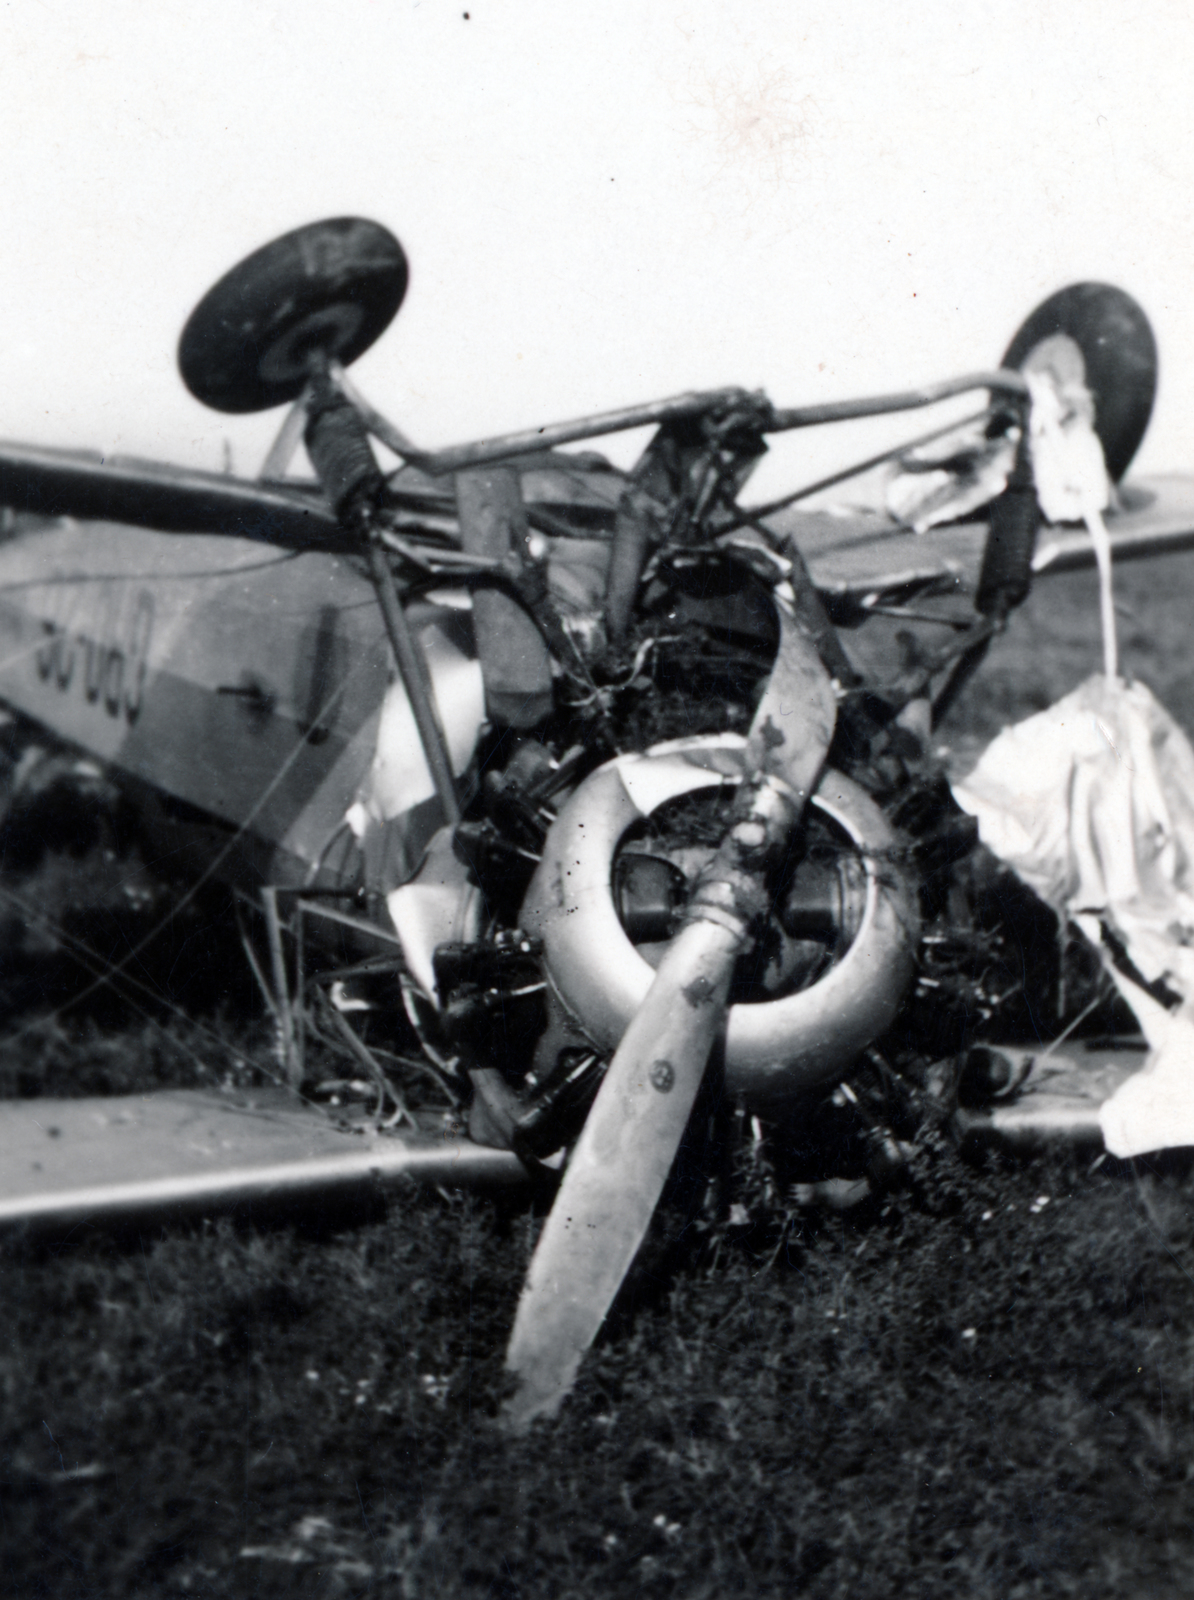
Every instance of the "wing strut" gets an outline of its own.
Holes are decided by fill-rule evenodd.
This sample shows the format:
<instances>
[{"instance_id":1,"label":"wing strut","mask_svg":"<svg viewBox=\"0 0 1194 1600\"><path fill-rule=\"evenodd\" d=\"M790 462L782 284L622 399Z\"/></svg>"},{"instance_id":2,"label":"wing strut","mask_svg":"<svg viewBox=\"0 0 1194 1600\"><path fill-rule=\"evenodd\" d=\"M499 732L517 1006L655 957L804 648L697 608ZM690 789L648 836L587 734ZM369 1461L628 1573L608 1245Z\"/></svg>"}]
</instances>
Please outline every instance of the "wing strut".
<instances>
[{"instance_id":1,"label":"wing strut","mask_svg":"<svg viewBox=\"0 0 1194 1600\"><path fill-rule=\"evenodd\" d=\"M355 407L329 376L326 370L314 377L306 390L304 443L341 523L360 532L367 546L370 572L388 636L413 713L428 764L447 823L456 824L461 815L446 738L434 699L426 661L408 622L373 517L386 486L372 451L364 425Z\"/></svg>"}]
</instances>

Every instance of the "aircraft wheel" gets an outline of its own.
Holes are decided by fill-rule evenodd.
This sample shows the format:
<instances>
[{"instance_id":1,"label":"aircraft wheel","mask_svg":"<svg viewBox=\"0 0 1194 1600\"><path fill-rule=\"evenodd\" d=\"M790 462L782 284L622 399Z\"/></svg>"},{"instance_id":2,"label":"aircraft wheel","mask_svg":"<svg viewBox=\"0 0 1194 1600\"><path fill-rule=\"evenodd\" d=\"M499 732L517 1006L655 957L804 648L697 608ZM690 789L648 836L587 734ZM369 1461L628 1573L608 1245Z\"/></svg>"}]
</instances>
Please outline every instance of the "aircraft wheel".
<instances>
[{"instance_id":1,"label":"aircraft wheel","mask_svg":"<svg viewBox=\"0 0 1194 1600\"><path fill-rule=\"evenodd\" d=\"M1155 398L1158 372L1157 344L1145 312L1129 295L1114 286L1085 281L1061 289L1035 309L1013 338L1001 362L1003 368L1018 370L1051 368L1063 376L1082 376L1095 401L1095 429L1102 443L1107 470L1114 482L1123 476L1145 434Z\"/></svg>"},{"instance_id":2,"label":"aircraft wheel","mask_svg":"<svg viewBox=\"0 0 1194 1600\"><path fill-rule=\"evenodd\" d=\"M213 287L193 311L181 335L178 357L182 378L196 398L220 412L244 413L267 409L298 399L310 375L310 353L320 351L346 366L357 359L384 331L401 306L408 283L408 263L399 241L378 223L348 216L310 224L273 241L238 264Z\"/></svg>"}]
</instances>

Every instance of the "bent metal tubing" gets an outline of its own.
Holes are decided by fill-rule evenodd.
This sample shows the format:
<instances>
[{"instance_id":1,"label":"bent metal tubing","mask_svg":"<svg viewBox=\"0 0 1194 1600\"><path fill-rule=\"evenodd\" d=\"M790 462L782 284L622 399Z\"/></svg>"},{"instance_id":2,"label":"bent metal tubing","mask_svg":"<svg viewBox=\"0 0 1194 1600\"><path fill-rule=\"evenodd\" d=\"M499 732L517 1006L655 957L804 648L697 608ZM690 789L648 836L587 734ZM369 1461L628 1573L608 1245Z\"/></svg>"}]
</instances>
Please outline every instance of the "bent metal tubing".
<instances>
[{"instance_id":1,"label":"bent metal tubing","mask_svg":"<svg viewBox=\"0 0 1194 1600\"><path fill-rule=\"evenodd\" d=\"M434 451L418 450L353 389L343 386L370 430L383 443L413 465L434 476L634 428L676 420L745 405L757 411L762 432L769 433L918 409L979 389L1024 399L1028 389L1020 373L1000 369L982 371L915 389L886 395L776 410L764 396L736 388L688 393L661 401L521 431Z\"/></svg>"}]
</instances>

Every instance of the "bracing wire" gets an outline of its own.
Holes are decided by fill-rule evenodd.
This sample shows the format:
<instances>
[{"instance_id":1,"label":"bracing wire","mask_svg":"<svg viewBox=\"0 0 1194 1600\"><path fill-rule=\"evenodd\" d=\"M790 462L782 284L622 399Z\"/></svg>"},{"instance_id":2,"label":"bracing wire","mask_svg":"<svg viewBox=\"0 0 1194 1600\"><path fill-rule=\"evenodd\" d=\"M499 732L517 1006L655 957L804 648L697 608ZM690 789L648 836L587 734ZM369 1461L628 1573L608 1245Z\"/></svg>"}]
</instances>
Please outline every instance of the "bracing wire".
<instances>
[{"instance_id":1,"label":"bracing wire","mask_svg":"<svg viewBox=\"0 0 1194 1600\"><path fill-rule=\"evenodd\" d=\"M73 1006L95 993L112 977L124 974L124 969L142 953L162 932L171 920L187 907L214 876L249 830L252 824L289 773L307 746L305 738L300 738L225 845L220 849L197 879L130 951L102 977L98 977L68 1003ZM318 711L315 722L321 723L344 693L356 672L361 669L358 664L335 688ZM65 1005L20 1028L8 1038L18 1039L66 1009Z\"/></svg>"}]
</instances>

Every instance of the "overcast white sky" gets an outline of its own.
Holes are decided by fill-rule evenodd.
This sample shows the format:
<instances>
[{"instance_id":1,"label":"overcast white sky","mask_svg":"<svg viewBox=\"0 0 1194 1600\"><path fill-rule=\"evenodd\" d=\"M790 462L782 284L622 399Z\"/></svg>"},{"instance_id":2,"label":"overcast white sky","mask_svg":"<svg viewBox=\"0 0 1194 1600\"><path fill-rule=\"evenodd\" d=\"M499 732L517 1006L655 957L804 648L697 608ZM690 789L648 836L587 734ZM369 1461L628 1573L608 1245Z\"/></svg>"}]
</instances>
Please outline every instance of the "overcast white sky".
<instances>
[{"instance_id":1,"label":"overcast white sky","mask_svg":"<svg viewBox=\"0 0 1194 1600\"><path fill-rule=\"evenodd\" d=\"M365 392L421 443L443 443L705 385L762 386L785 405L905 385L995 363L1021 318L1047 293L1073 278L1107 278L1134 293L1155 322L1163 364L1161 396L1142 465L1194 468L1194 128L1194 14L1184 1L915 0L915 4L678 0L392 0L286 1L15 0L0 13L0 143L5 209L0 235L0 436L219 464L228 437L238 471L254 472L278 418L227 419L205 411L185 393L173 364L177 335L194 301L238 258L274 235L325 214L374 216L400 236L412 261L411 289L397 324L356 370ZM821 467L850 445L842 438L789 440L757 483Z\"/></svg>"}]
</instances>

